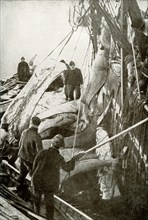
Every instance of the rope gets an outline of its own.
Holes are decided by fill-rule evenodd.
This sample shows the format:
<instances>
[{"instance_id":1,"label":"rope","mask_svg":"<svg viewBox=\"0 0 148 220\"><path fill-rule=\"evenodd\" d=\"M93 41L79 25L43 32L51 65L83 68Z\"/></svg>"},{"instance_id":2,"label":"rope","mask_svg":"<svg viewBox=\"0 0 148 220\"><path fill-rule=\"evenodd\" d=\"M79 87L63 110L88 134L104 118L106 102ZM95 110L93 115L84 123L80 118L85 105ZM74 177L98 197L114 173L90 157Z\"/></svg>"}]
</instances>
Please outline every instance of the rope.
<instances>
[{"instance_id":1,"label":"rope","mask_svg":"<svg viewBox=\"0 0 148 220\"><path fill-rule=\"evenodd\" d=\"M78 45L78 43L80 39L82 33L83 27L82 28L77 41L76 44L76 45L73 52L71 59L72 61L73 59L73 57Z\"/></svg>"},{"instance_id":2,"label":"rope","mask_svg":"<svg viewBox=\"0 0 148 220\"><path fill-rule=\"evenodd\" d=\"M77 119L75 132L73 145L72 150L72 158L74 155L74 150L76 141L76 137L78 128L78 125L80 114L81 101L81 97L82 97L81 95L79 102L80 100L78 110L78 114ZM89 43L84 59L84 61L83 61L81 69L82 69L82 68L84 64L84 62L86 58L86 56L88 52L90 45L90 40Z\"/></svg>"},{"instance_id":3,"label":"rope","mask_svg":"<svg viewBox=\"0 0 148 220\"><path fill-rule=\"evenodd\" d=\"M135 70L136 76L137 87L138 91L139 99L141 99L140 90L139 84L138 73L137 68L135 55L134 48L133 41L131 42L133 55L134 61Z\"/></svg>"},{"instance_id":4,"label":"rope","mask_svg":"<svg viewBox=\"0 0 148 220\"><path fill-rule=\"evenodd\" d=\"M60 55L58 55L56 60L57 60L63 51L66 45L67 45L73 34L76 30L72 29L72 31L68 39L61 50L59 54Z\"/></svg>"},{"instance_id":5,"label":"rope","mask_svg":"<svg viewBox=\"0 0 148 220\"><path fill-rule=\"evenodd\" d=\"M112 34L115 38L120 44L120 46L124 49L129 53L131 52L131 46L129 42L127 40L122 34L120 29L117 24L115 20L109 13L106 9L106 7L100 2L96 2L98 1L94 0L94 5L95 5L97 10L101 12L105 18L105 19L108 24L110 28L110 30Z\"/></svg>"},{"instance_id":6,"label":"rope","mask_svg":"<svg viewBox=\"0 0 148 220\"><path fill-rule=\"evenodd\" d=\"M74 154L74 150L76 141L76 137L78 128L78 124L80 115L80 109L81 105L80 107L81 103L81 97L80 99L78 109L78 114L77 119L75 132L73 144L72 151L72 155L71 155L73 158Z\"/></svg>"},{"instance_id":7,"label":"rope","mask_svg":"<svg viewBox=\"0 0 148 220\"><path fill-rule=\"evenodd\" d=\"M60 43L47 55L48 56L44 58L41 62L41 64L40 62L38 66L37 64L37 67L41 65L54 51L65 41L68 36L72 34L73 30L65 36L61 42L60 40Z\"/></svg>"},{"instance_id":8,"label":"rope","mask_svg":"<svg viewBox=\"0 0 148 220\"><path fill-rule=\"evenodd\" d=\"M84 58L81 68L82 69L84 65L84 63L88 54L88 53L90 46L91 40L89 40L89 42L87 50L85 55Z\"/></svg>"}]
</instances>

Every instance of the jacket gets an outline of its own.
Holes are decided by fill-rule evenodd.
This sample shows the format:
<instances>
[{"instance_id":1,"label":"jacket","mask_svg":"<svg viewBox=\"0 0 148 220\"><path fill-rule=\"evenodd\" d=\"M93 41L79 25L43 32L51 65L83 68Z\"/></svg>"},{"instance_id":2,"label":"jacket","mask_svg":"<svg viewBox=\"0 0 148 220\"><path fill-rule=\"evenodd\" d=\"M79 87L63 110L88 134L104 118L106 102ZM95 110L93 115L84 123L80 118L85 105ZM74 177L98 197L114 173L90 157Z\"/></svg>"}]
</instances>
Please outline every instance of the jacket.
<instances>
[{"instance_id":1,"label":"jacket","mask_svg":"<svg viewBox=\"0 0 148 220\"><path fill-rule=\"evenodd\" d=\"M18 156L25 161L26 161L33 164L33 162L38 152L43 149L42 145L42 141L40 135L38 133L38 129L34 127L32 127L23 131L23 132L20 139L19 145L20 149L19 148Z\"/></svg>"},{"instance_id":2,"label":"jacket","mask_svg":"<svg viewBox=\"0 0 148 220\"><path fill-rule=\"evenodd\" d=\"M65 84L73 85L76 86L80 86L80 84L83 84L83 79L82 74L80 69L76 68L73 70L66 70L65 73Z\"/></svg>"},{"instance_id":3,"label":"jacket","mask_svg":"<svg viewBox=\"0 0 148 220\"><path fill-rule=\"evenodd\" d=\"M64 158L60 155L59 150L53 147L51 147L47 150L44 150L40 151L36 157L33 165L32 178L32 183L34 190L41 191L49 191L54 192L59 189L60 175L60 169L61 167L64 171L68 172L74 169L75 164L75 160L73 157L70 161L66 162L65 162Z\"/></svg>"},{"instance_id":4,"label":"jacket","mask_svg":"<svg viewBox=\"0 0 148 220\"><path fill-rule=\"evenodd\" d=\"M19 80L22 81L26 82L30 79L29 66L27 62L23 61L24 62L20 62L18 65L18 66L17 72Z\"/></svg>"}]
</instances>

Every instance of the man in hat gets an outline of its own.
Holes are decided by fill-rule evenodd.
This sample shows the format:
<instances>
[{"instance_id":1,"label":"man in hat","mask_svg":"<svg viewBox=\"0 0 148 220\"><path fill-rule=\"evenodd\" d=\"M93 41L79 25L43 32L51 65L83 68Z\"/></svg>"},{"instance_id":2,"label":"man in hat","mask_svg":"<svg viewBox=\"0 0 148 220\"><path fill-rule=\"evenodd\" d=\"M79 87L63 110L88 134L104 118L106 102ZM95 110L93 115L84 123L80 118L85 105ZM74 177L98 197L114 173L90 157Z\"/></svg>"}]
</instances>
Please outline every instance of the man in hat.
<instances>
[{"instance_id":1,"label":"man in hat","mask_svg":"<svg viewBox=\"0 0 148 220\"><path fill-rule=\"evenodd\" d=\"M61 168L67 172L73 170L75 165L75 161L77 160L85 154L81 152L72 158L70 161L66 162L59 152L59 148L64 147L64 139L62 135L58 134L57 135L53 137L51 141L51 145L48 149L40 151L37 155L34 161L33 167L32 178L33 191L35 207L35 211L39 214L40 210L40 207L41 195L44 194L45 201L46 207L46 218L52 220L53 220L54 214L54 193L58 190L59 186L60 176L60 168Z\"/></svg>"},{"instance_id":2,"label":"man in hat","mask_svg":"<svg viewBox=\"0 0 148 220\"><path fill-rule=\"evenodd\" d=\"M21 61L18 65L17 71L18 77L19 80L25 82L26 82L30 79L29 66L27 62L25 62L25 58L23 57L22 56Z\"/></svg>"},{"instance_id":3,"label":"man in hat","mask_svg":"<svg viewBox=\"0 0 148 220\"><path fill-rule=\"evenodd\" d=\"M83 79L82 74L80 69L75 67L75 65L74 61L70 61L69 65L70 67L70 71L69 69L67 75L66 73L65 82L66 87L67 85L68 96L68 100L70 101L74 100L74 93L75 91L76 99L79 99L81 94L81 90L80 85L84 84L83 83Z\"/></svg>"},{"instance_id":4,"label":"man in hat","mask_svg":"<svg viewBox=\"0 0 148 220\"><path fill-rule=\"evenodd\" d=\"M38 133L38 127L41 121L40 120L38 117L33 117L31 121L31 125L29 129L24 130L22 134L19 142L19 148L18 156L20 159L20 175L18 179L18 183L19 181L20 185L23 185L27 174L28 174L29 171L31 173L32 168L34 160L38 152L43 149L42 145L42 141L40 136Z\"/></svg>"}]
</instances>

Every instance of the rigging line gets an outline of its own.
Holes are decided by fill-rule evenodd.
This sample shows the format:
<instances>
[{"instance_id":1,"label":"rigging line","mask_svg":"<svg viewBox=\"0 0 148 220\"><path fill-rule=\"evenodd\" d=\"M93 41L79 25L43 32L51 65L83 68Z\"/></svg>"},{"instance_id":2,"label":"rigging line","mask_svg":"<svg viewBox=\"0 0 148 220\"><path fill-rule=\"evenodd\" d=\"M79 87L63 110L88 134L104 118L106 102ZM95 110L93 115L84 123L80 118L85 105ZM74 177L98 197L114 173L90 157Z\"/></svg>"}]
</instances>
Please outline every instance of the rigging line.
<instances>
[{"instance_id":1,"label":"rigging line","mask_svg":"<svg viewBox=\"0 0 148 220\"><path fill-rule=\"evenodd\" d=\"M104 8L101 3L100 3L95 0L94 0L94 4L95 4L97 9L101 11L101 12L104 16L110 28L110 30L113 36L114 34L117 40L118 38L118 40L123 48L125 48L125 50L129 51L127 52L131 51L131 46L127 40L122 36L120 29L115 22L115 19L113 18L112 17Z\"/></svg>"},{"instance_id":2,"label":"rigging line","mask_svg":"<svg viewBox=\"0 0 148 220\"><path fill-rule=\"evenodd\" d=\"M59 54L60 55L58 55L56 60L58 60L59 57L63 51L66 45L67 45L75 31L73 28L72 31L69 37L65 43Z\"/></svg>"},{"instance_id":3,"label":"rigging line","mask_svg":"<svg viewBox=\"0 0 148 220\"><path fill-rule=\"evenodd\" d=\"M131 40L132 49L134 61L135 71L136 75L135 73L136 77L137 87L138 91L139 99L141 99L140 89L139 84L139 80L138 73L137 69L136 60L134 49L133 41Z\"/></svg>"},{"instance_id":4,"label":"rigging line","mask_svg":"<svg viewBox=\"0 0 148 220\"><path fill-rule=\"evenodd\" d=\"M76 137L78 128L78 124L80 115L81 103L81 97L82 97L81 95L79 102L78 110L78 114L77 119L75 132L73 145L72 152L72 158L74 154L74 150L76 141ZM89 43L86 53L84 60L85 60L87 54L90 46L90 40ZM83 62L81 69L83 67L84 61Z\"/></svg>"},{"instance_id":5,"label":"rigging line","mask_svg":"<svg viewBox=\"0 0 148 220\"><path fill-rule=\"evenodd\" d=\"M136 108L137 109L141 106L143 102L141 102L135 109L134 107L132 111L135 115ZM103 137L98 143L99 145L107 136L107 135ZM130 114L129 112L126 116L127 117L123 120L123 124L125 122L128 116L130 116ZM113 132L114 132L118 125L118 123L115 127L114 125ZM136 96L135 99L136 101ZM98 127L100 127L99 125ZM119 88L119 87L118 86L118 88ZM135 101L134 100L134 102L135 102ZM102 112L102 114L103 114L103 113Z\"/></svg>"},{"instance_id":6,"label":"rigging line","mask_svg":"<svg viewBox=\"0 0 148 220\"><path fill-rule=\"evenodd\" d=\"M72 56L71 57L71 61L73 59L75 51L76 51L78 44L79 41L82 33L83 27L82 28L80 32L79 36L74 49L73 52Z\"/></svg>"},{"instance_id":7,"label":"rigging line","mask_svg":"<svg viewBox=\"0 0 148 220\"><path fill-rule=\"evenodd\" d=\"M76 142L76 138L78 127L79 119L80 115L81 103L81 96L80 98L78 108L78 114L76 124L76 126L74 138L72 150L72 154L71 157L75 156L74 155L74 150Z\"/></svg>"},{"instance_id":8,"label":"rigging line","mask_svg":"<svg viewBox=\"0 0 148 220\"><path fill-rule=\"evenodd\" d=\"M47 55L48 56L44 58L41 62L41 63L38 64L37 67L41 65L54 51L64 42L69 35L72 35L70 34L74 31L73 30L65 36L61 42L60 40L60 43Z\"/></svg>"},{"instance_id":9,"label":"rigging line","mask_svg":"<svg viewBox=\"0 0 148 220\"><path fill-rule=\"evenodd\" d=\"M110 0L108 4L108 5L110 9L110 13L114 16L116 17L115 10L114 10L112 5Z\"/></svg>"},{"instance_id":10,"label":"rigging line","mask_svg":"<svg viewBox=\"0 0 148 220\"><path fill-rule=\"evenodd\" d=\"M84 59L82 64L81 69L83 68L84 64L85 61L88 55L88 54L90 47L91 40L89 38L89 42L88 45Z\"/></svg>"},{"instance_id":11,"label":"rigging line","mask_svg":"<svg viewBox=\"0 0 148 220\"><path fill-rule=\"evenodd\" d=\"M97 144L100 144L109 135L104 136ZM130 115L130 113L128 113L128 115L126 115L126 118L123 120L123 124L126 120L127 117L128 117L128 115ZM136 111L136 109L138 109L139 108L139 106L137 106L138 107L132 110L133 113ZM114 128L113 128L113 133L118 126L118 124L116 126L114 126ZM139 104L142 105L142 102ZM101 126L97 126L97 128ZM135 100L136 100L136 97L135 97ZM119 88L119 87L118 87ZM110 100L111 101L111 100ZM103 113L102 113L103 114ZM97 129L98 130L98 129Z\"/></svg>"}]
</instances>

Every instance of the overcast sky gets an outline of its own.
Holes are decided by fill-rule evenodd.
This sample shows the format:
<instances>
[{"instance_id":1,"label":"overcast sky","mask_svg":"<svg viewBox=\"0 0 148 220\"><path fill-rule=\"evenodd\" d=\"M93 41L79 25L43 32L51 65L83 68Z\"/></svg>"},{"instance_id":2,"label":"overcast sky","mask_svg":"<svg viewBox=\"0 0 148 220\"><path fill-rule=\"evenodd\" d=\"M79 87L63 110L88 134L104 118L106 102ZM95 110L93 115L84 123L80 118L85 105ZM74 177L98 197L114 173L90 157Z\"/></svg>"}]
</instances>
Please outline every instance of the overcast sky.
<instances>
[{"instance_id":1,"label":"overcast sky","mask_svg":"<svg viewBox=\"0 0 148 220\"><path fill-rule=\"evenodd\" d=\"M57 1L1 1L1 78L6 78L16 73L18 61L19 63L22 56L25 56L27 63L37 52L37 56L35 60L35 64L39 64L59 43L72 29L68 21L69 15L69 8L71 5L71 1ZM68 63L71 59L77 41L80 35L80 38L77 47L79 50L75 48L75 53L73 58L76 62L79 67L81 64L80 60L83 59L84 55L86 52L88 41L88 35L85 30L81 30L81 27L73 36L71 40L65 48L60 58L65 59ZM56 59L61 47L59 47L56 51L51 57Z\"/></svg>"},{"instance_id":2,"label":"overcast sky","mask_svg":"<svg viewBox=\"0 0 148 220\"><path fill-rule=\"evenodd\" d=\"M59 0L44 0L40 1L36 0L18 1L10 0L12 1L4 0L6 1L1 0L1 69L1 78L7 78L11 76L16 72L18 63L20 62L20 57L25 56L27 63L37 52L37 56L35 60L35 64L39 64L59 43L71 30L71 27L68 21L69 15L69 9L72 5L72 1ZM85 29L80 28L74 35L71 40L65 48L60 58L58 59L65 59L68 63L71 59L74 59L78 67L81 67L87 49L89 38L87 33ZM146 9L147 1L140 0L140 2L144 2L141 6L144 10ZM61 48L60 48L50 57L56 58ZM47 58L46 63L49 61ZM74 57L72 56L74 52Z\"/></svg>"}]
</instances>

